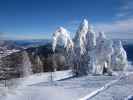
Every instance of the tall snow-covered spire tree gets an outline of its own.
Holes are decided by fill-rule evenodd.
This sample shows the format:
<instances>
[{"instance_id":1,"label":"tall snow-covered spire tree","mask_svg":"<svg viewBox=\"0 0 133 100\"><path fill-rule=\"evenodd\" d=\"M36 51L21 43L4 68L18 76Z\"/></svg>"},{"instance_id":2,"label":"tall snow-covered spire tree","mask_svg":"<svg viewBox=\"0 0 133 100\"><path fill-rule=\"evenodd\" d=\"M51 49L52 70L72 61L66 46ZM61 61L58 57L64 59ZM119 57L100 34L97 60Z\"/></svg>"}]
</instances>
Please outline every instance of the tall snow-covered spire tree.
<instances>
[{"instance_id":1,"label":"tall snow-covered spire tree","mask_svg":"<svg viewBox=\"0 0 133 100\"><path fill-rule=\"evenodd\" d=\"M86 44L87 42L86 37L88 30L89 26L88 28L88 21L85 19L84 19L79 26L75 35L74 40L73 38L74 42L74 55L75 53L73 61L74 65L74 72L78 75L83 75L87 74L87 68L88 70L86 63L86 59L87 61L86 56L86 51L87 53L86 48Z\"/></svg>"},{"instance_id":2,"label":"tall snow-covered spire tree","mask_svg":"<svg viewBox=\"0 0 133 100\"><path fill-rule=\"evenodd\" d=\"M75 49L76 48L80 48L80 51L81 55L85 53L86 49L85 45L86 43L86 35L88 31L88 22L85 18L81 23L78 29L74 38Z\"/></svg>"}]
</instances>

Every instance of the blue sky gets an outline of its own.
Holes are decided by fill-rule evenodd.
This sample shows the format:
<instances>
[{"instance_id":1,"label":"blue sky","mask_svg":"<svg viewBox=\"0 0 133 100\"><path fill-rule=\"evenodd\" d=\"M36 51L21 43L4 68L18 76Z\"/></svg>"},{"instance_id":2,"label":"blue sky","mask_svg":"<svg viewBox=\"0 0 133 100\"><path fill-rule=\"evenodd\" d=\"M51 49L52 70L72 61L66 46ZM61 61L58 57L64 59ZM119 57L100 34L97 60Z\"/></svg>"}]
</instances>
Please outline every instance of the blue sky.
<instances>
[{"instance_id":1,"label":"blue sky","mask_svg":"<svg viewBox=\"0 0 133 100\"><path fill-rule=\"evenodd\" d=\"M62 26L71 31L72 35L74 35L74 33L78 27L79 23L85 18L89 21L89 23L93 25L95 30L98 31L105 31L105 32L109 38L133 38L133 0L0 0L0 33L2 33L3 38L10 39L40 39L51 38L52 33L56 30L57 27Z\"/></svg>"}]
</instances>

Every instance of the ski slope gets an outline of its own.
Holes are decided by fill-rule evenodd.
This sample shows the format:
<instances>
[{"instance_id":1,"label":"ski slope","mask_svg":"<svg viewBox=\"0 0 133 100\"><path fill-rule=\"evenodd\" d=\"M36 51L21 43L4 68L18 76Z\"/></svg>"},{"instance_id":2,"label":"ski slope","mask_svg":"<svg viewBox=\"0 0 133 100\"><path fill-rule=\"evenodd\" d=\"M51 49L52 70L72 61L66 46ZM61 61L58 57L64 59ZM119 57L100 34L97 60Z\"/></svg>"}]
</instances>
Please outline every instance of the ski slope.
<instances>
[{"instance_id":1,"label":"ski slope","mask_svg":"<svg viewBox=\"0 0 133 100\"><path fill-rule=\"evenodd\" d=\"M72 77L71 71L69 70L65 71L61 71L54 73L53 73L55 77L52 79L56 81L51 81L49 77L51 76L51 73L42 73L34 75L28 76L30 77L23 78L23 83L16 87L2 88L0 88L0 100L87 100L86 96L91 95L92 97L88 100L112 100L112 99L113 97L117 99L113 99L114 100L118 100L117 97L120 96L122 99L126 97L127 96L132 95L131 93L133 92L132 89L133 85L132 82L132 72L129 73L129 72L125 74L125 75L129 76L125 78L120 78L118 74L118 76L104 76L106 75L94 76L90 75L82 77L76 77L70 78L68 77ZM103 88L104 86L105 88L102 92L101 90L99 91L99 89ZM125 93L125 89L128 92ZM65 80L64 79L64 78L69 78ZM98 94L96 92L100 92ZM124 92L124 96L122 96L123 94Z\"/></svg>"},{"instance_id":2,"label":"ski slope","mask_svg":"<svg viewBox=\"0 0 133 100\"><path fill-rule=\"evenodd\" d=\"M114 80L118 77L112 76L85 76L87 77L72 78L65 80L57 81L50 83L52 82L45 81L40 83L32 84L30 84L30 86L28 81L28 85L23 85L18 87L14 89L14 88L7 90L7 92L3 95L7 95L5 96L1 96L0 100L77 100L92 92L97 89L103 86L107 83L111 81L112 80Z\"/></svg>"}]
</instances>

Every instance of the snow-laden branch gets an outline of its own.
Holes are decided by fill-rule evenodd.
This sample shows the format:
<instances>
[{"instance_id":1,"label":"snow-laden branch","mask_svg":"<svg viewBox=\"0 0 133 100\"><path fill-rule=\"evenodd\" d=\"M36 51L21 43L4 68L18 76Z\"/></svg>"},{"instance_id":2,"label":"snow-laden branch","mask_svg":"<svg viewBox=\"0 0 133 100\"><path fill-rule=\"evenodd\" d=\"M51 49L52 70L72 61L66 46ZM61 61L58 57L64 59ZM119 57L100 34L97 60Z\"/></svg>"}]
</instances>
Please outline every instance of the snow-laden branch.
<instances>
[{"instance_id":1,"label":"snow-laden branch","mask_svg":"<svg viewBox=\"0 0 133 100\"><path fill-rule=\"evenodd\" d=\"M70 36L70 32L68 32L65 28L61 27L59 27L55 32L53 35L53 39L52 48L54 52L55 50L55 49L57 45L57 44L64 45L64 48L68 49L67 50L67 51L71 48L73 48L73 42Z\"/></svg>"}]
</instances>

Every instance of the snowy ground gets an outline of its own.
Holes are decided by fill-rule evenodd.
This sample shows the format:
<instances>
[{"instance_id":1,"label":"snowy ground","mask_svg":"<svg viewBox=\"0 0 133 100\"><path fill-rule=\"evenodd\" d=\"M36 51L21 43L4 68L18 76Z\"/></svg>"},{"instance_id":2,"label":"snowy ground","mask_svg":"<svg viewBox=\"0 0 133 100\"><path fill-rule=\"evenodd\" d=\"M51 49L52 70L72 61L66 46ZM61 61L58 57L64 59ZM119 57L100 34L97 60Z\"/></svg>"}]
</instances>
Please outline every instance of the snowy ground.
<instances>
[{"instance_id":1,"label":"snowy ground","mask_svg":"<svg viewBox=\"0 0 133 100\"><path fill-rule=\"evenodd\" d=\"M42 82L48 82L52 80L54 81L57 80L65 79L71 77L73 77L72 71L70 70L64 70L66 71L61 71L51 72L53 73L49 72L35 74L22 78L12 79L7 81L6 83L8 87L12 86L16 86L14 87L19 86L26 86L39 83ZM0 81L0 87L4 86L5 82L4 80L2 81Z\"/></svg>"},{"instance_id":2,"label":"snowy ground","mask_svg":"<svg viewBox=\"0 0 133 100\"><path fill-rule=\"evenodd\" d=\"M44 76L47 76L51 74L48 74L44 75L44 74L33 75L28 78L23 82L24 84L15 88L13 87L8 88L10 89L0 88L0 100L84 100L83 98L88 95L95 92L98 89L105 86L105 84L118 79L120 78L117 76L93 76L91 75L83 77L66 79L67 80L63 80L52 82L48 82ZM114 84L112 85L108 88L95 95L90 99L92 100L124 100L127 96L132 95L133 91L133 74L132 74L127 77L122 78ZM56 73L56 78L58 77L58 80L62 78L65 76L68 76L70 73L71 72L67 71L67 74L63 74L65 72L62 72ZM62 74L62 77L60 76L61 74ZM38 78L41 77L43 78Z\"/></svg>"},{"instance_id":3,"label":"snowy ground","mask_svg":"<svg viewBox=\"0 0 133 100\"><path fill-rule=\"evenodd\" d=\"M127 100L125 99L129 96L133 96L133 74L132 74L127 77L122 79L115 84L111 86L111 87L100 93L93 98L91 99L94 100Z\"/></svg>"},{"instance_id":4,"label":"snowy ground","mask_svg":"<svg viewBox=\"0 0 133 100\"><path fill-rule=\"evenodd\" d=\"M54 82L56 83L43 82L36 84L35 84L28 86L21 87L14 89L16 90L8 93L10 94L7 94L6 98L2 98L1 100L55 100L56 97L56 100L76 100L83 97L89 93L90 93L97 89L101 87L105 84L112 80L116 79L116 77L106 76L86 76L88 77L72 78L67 80L59 81Z\"/></svg>"}]
</instances>

